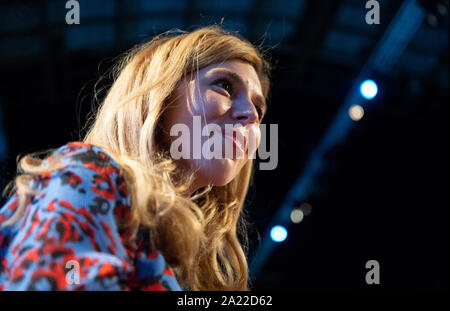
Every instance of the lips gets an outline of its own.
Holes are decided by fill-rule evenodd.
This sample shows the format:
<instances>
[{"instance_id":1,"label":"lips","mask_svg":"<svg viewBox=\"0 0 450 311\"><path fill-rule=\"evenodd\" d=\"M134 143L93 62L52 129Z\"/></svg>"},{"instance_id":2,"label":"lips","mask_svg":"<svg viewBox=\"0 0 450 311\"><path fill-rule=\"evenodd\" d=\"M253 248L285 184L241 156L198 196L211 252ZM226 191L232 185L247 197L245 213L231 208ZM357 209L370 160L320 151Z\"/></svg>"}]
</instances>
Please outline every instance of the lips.
<instances>
[{"instance_id":1,"label":"lips","mask_svg":"<svg viewBox=\"0 0 450 311\"><path fill-rule=\"evenodd\" d=\"M223 137L232 141L233 145L240 149L241 153L244 155L247 151L247 139L245 135L242 134L238 136L236 132L233 132L230 136L230 134L223 133Z\"/></svg>"}]
</instances>

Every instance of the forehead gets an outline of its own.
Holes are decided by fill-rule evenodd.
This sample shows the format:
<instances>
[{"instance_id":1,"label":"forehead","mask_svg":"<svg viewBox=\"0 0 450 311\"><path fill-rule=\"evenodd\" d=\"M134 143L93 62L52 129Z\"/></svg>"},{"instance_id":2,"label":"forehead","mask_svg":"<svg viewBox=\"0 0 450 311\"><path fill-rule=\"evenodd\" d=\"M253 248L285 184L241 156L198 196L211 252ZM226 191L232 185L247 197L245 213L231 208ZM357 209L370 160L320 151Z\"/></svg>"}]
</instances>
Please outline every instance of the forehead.
<instances>
[{"instance_id":1,"label":"forehead","mask_svg":"<svg viewBox=\"0 0 450 311\"><path fill-rule=\"evenodd\" d=\"M225 62L211 65L201 69L198 73L200 77L205 76L210 76L220 72L224 72L237 75L247 87L255 89L259 93L261 93L261 84L258 76L253 66L246 62L239 60L231 60Z\"/></svg>"}]
</instances>

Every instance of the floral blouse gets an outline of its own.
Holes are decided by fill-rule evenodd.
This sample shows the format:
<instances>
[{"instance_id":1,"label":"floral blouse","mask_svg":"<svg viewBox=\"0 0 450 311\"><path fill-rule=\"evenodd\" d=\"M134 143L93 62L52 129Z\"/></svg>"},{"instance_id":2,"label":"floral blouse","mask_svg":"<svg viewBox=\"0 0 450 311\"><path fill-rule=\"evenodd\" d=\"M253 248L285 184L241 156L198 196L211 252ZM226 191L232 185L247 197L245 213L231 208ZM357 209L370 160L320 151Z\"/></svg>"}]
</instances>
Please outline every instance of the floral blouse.
<instances>
[{"instance_id":1,"label":"floral blouse","mask_svg":"<svg viewBox=\"0 0 450 311\"><path fill-rule=\"evenodd\" d=\"M150 249L148 230L141 230L133 238L129 230L120 225L130 217L130 199L124 178L120 174L120 167L108 154L99 147L79 142L71 142L55 150L44 162L61 161L63 165L57 171L40 174L36 184L40 192L29 201L24 212L24 216L11 226L0 226L0 290L181 290L172 270L165 261L160 251ZM19 205L17 191L0 210L0 225L8 220Z\"/></svg>"}]
</instances>

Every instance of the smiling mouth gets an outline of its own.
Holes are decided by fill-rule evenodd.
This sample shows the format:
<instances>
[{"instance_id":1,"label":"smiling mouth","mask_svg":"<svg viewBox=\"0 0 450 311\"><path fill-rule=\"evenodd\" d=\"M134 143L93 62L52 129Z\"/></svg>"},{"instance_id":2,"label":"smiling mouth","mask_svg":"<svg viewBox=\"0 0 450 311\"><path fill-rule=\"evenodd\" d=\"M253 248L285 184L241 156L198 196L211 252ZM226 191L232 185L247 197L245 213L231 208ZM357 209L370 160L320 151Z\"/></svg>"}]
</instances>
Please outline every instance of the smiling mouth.
<instances>
[{"instance_id":1,"label":"smiling mouth","mask_svg":"<svg viewBox=\"0 0 450 311\"><path fill-rule=\"evenodd\" d=\"M237 133L233 132L233 134L232 135L228 135L224 133L221 135L226 139L228 139L232 141L233 145L236 149L236 155L237 153L237 149L239 149L242 155L245 155L247 151L247 139L245 135L242 135L242 141L238 140L237 137Z\"/></svg>"}]
</instances>

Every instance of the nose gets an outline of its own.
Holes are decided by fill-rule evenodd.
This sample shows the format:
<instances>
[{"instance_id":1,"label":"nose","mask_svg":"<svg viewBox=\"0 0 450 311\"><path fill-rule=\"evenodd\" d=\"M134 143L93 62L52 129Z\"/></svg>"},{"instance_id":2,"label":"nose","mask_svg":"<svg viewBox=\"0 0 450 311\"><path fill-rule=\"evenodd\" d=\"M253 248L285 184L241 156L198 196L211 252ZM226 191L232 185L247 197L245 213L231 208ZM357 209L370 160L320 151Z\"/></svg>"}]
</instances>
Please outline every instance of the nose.
<instances>
[{"instance_id":1,"label":"nose","mask_svg":"<svg viewBox=\"0 0 450 311\"><path fill-rule=\"evenodd\" d=\"M242 96L236 99L232 107L232 118L240 123L244 126L248 124L256 122L259 118L258 113L255 107L251 101L247 96Z\"/></svg>"}]
</instances>

